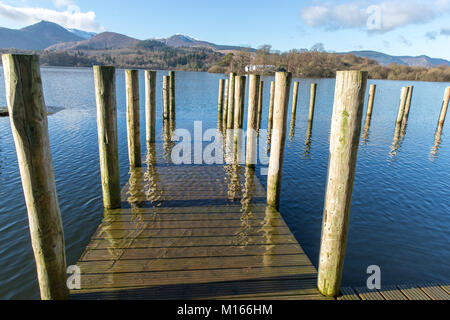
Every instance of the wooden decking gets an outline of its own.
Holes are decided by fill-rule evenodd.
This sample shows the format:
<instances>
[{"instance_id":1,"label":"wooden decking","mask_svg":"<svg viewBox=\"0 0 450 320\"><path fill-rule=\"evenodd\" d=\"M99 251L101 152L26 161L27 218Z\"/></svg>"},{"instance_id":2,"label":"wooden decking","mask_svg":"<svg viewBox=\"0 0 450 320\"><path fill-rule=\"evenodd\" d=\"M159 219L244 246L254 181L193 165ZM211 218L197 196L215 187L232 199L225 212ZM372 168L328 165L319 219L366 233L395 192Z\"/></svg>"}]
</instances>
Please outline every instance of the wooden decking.
<instances>
[{"instance_id":1,"label":"wooden decking","mask_svg":"<svg viewBox=\"0 0 450 320\"><path fill-rule=\"evenodd\" d=\"M77 264L81 269L81 290L72 290L72 298L79 299L326 299L316 289L316 270L292 234L279 212L265 206L265 190L251 170L235 165L231 166L149 166L142 171L133 171L122 195L124 208L105 212L105 216Z\"/></svg>"},{"instance_id":2,"label":"wooden decking","mask_svg":"<svg viewBox=\"0 0 450 320\"><path fill-rule=\"evenodd\" d=\"M380 290L369 290L365 287L349 288L351 287L341 289L342 296L337 299L340 300L450 300L450 285L426 284L420 285L398 285L382 286Z\"/></svg>"}]
</instances>

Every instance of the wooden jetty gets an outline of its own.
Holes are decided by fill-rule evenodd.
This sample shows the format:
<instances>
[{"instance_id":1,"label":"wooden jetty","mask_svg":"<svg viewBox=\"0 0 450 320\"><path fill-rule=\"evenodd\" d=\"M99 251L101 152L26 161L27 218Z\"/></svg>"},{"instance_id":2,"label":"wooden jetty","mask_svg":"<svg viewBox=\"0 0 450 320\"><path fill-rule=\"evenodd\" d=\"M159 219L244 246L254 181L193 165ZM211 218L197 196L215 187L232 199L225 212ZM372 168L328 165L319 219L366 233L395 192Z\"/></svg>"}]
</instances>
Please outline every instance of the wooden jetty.
<instances>
[{"instance_id":1,"label":"wooden jetty","mask_svg":"<svg viewBox=\"0 0 450 320\"><path fill-rule=\"evenodd\" d=\"M76 299L326 299L316 288L317 272L289 229L279 212L265 206L266 193L258 178L248 169L236 165L224 166L173 166L164 165L138 169L122 190L122 204L124 208L105 211L105 217L77 263L81 270L81 290L71 290L71 298ZM148 193L148 172L152 172L153 187ZM158 200L150 204L155 192Z\"/></svg>"},{"instance_id":2,"label":"wooden jetty","mask_svg":"<svg viewBox=\"0 0 450 320\"><path fill-rule=\"evenodd\" d=\"M352 287L341 288L341 295L337 300L413 300L450 300L450 285L428 284L421 284L417 285L411 284L406 284L404 285L394 285L384 286L379 290L370 290L365 287L361 287L351 288Z\"/></svg>"}]
</instances>

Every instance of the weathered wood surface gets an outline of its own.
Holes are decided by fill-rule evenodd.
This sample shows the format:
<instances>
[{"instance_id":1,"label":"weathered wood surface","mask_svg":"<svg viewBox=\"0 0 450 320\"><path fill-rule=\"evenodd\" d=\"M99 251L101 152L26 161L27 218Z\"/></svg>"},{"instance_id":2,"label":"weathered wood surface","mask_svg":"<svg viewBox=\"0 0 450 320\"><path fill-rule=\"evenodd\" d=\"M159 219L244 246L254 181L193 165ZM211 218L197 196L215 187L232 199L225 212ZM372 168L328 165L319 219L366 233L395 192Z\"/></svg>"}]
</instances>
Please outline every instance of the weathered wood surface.
<instances>
[{"instance_id":1,"label":"weathered wood surface","mask_svg":"<svg viewBox=\"0 0 450 320\"><path fill-rule=\"evenodd\" d=\"M274 106L275 88L275 81L272 81L271 83L270 90L269 105L268 124L268 132L271 132L273 125L273 114Z\"/></svg>"},{"instance_id":2,"label":"weathered wood surface","mask_svg":"<svg viewBox=\"0 0 450 320\"><path fill-rule=\"evenodd\" d=\"M393 285L381 286L381 289L368 290L367 288L341 288L341 295L336 299L341 300L450 300L450 293L445 289L449 285L431 284L420 284L416 285Z\"/></svg>"},{"instance_id":3,"label":"weathered wood surface","mask_svg":"<svg viewBox=\"0 0 450 320\"><path fill-rule=\"evenodd\" d=\"M94 66L95 93L96 97L97 115L97 122L99 149L100 165L103 199L104 207L108 209L119 208L121 204L120 193L120 180L119 167L118 144L117 117L116 90L115 67Z\"/></svg>"},{"instance_id":4,"label":"weathered wood surface","mask_svg":"<svg viewBox=\"0 0 450 320\"><path fill-rule=\"evenodd\" d=\"M3 54L2 59L5 77L6 97L10 117L11 129L15 144L23 189L27 208L31 241L35 259L40 290L41 298L45 300L52 299L64 299L68 297L65 249L63 229L55 182L48 129L47 113L43 93L41 76L38 55L21 55Z\"/></svg>"},{"instance_id":5,"label":"weathered wood surface","mask_svg":"<svg viewBox=\"0 0 450 320\"><path fill-rule=\"evenodd\" d=\"M345 254L349 217L350 211L357 154L359 144L365 91L367 80L367 72L353 71L337 71L335 95L330 136L330 152L327 183L324 208L321 243L319 261L318 287L322 294L329 296L337 296L339 292Z\"/></svg>"},{"instance_id":6,"label":"weathered wood surface","mask_svg":"<svg viewBox=\"0 0 450 320\"><path fill-rule=\"evenodd\" d=\"M154 143L155 141L156 112L156 71L146 70L145 73L145 104L146 126L146 139L147 143Z\"/></svg>"},{"instance_id":7,"label":"weathered wood surface","mask_svg":"<svg viewBox=\"0 0 450 320\"><path fill-rule=\"evenodd\" d=\"M140 126L140 118L139 85L138 70L125 70L126 80L126 88L127 110L126 114L128 143L129 163L131 168L141 167L142 163L141 158Z\"/></svg>"},{"instance_id":8,"label":"weathered wood surface","mask_svg":"<svg viewBox=\"0 0 450 320\"><path fill-rule=\"evenodd\" d=\"M228 111L227 118L227 124L226 128L231 130L234 126L234 106L235 86L235 80L236 74L234 73L230 73L229 78L229 87L228 98L227 113Z\"/></svg>"},{"instance_id":9,"label":"weathered wood surface","mask_svg":"<svg viewBox=\"0 0 450 320\"><path fill-rule=\"evenodd\" d=\"M260 98L259 91L261 89L260 82L260 76L252 74L249 77L249 92L247 124L247 134L246 157L246 166L253 166L256 164L257 150L257 136L256 131L257 127L259 102L258 102Z\"/></svg>"},{"instance_id":10,"label":"weathered wood surface","mask_svg":"<svg viewBox=\"0 0 450 320\"><path fill-rule=\"evenodd\" d=\"M81 269L81 290L71 291L73 299L325 299L316 288L316 271L279 213L265 205L265 191L258 179L248 171L246 175L233 166L156 166L158 190L162 190L162 200L158 206L150 206L145 202L148 195L144 175L149 169L142 169L144 173L136 176L123 188L122 197L124 208L106 211L104 220L93 236L77 264ZM243 190L230 200L227 193L228 184L238 183ZM237 170L237 181L232 181L229 168ZM245 185L252 185L251 192L245 189Z\"/></svg>"},{"instance_id":11,"label":"weathered wood surface","mask_svg":"<svg viewBox=\"0 0 450 320\"><path fill-rule=\"evenodd\" d=\"M261 126L262 113L263 105L263 98L264 82L260 80L259 82L258 95L257 111L256 130L259 131Z\"/></svg>"}]
</instances>

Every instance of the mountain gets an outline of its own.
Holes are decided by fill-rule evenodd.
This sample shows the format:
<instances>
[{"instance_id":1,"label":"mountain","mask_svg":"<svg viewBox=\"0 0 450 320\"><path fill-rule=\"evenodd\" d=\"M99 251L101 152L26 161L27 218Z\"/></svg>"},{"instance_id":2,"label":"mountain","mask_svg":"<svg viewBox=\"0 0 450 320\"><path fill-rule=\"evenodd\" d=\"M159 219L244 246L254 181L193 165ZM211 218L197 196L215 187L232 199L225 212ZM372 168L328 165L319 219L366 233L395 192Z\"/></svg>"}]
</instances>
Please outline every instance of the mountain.
<instances>
[{"instance_id":1,"label":"mountain","mask_svg":"<svg viewBox=\"0 0 450 320\"><path fill-rule=\"evenodd\" d=\"M68 28L67 30L84 39L89 39L97 35L97 33L84 31L81 30Z\"/></svg>"},{"instance_id":2,"label":"mountain","mask_svg":"<svg viewBox=\"0 0 450 320\"><path fill-rule=\"evenodd\" d=\"M170 37L161 39L154 39L161 42L170 47L176 48L187 47L207 48L216 51L244 50L248 50L254 53L255 49L238 46L219 45L209 42L200 40L181 34L177 34Z\"/></svg>"},{"instance_id":3,"label":"mountain","mask_svg":"<svg viewBox=\"0 0 450 320\"><path fill-rule=\"evenodd\" d=\"M77 50L104 50L121 49L129 47L134 47L141 41L121 34L110 32L103 32L87 40L72 42L61 43L48 47L47 50L54 51Z\"/></svg>"},{"instance_id":4,"label":"mountain","mask_svg":"<svg viewBox=\"0 0 450 320\"><path fill-rule=\"evenodd\" d=\"M78 41L83 40L83 38L65 29L57 24L45 21L42 21L38 23L18 30L5 28L0 28L0 48L12 48L24 50L42 50L57 43L72 41Z\"/></svg>"},{"instance_id":5,"label":"mountain","mask_svg":"<svg viewBox=\"0 0 450 320\"><path fill-rule=\"evenodd\" d=\"M435 67L441 65L445 65L450 66L450 61L443 59L435 58L431 58L425 55L417 56L393 56L379 52L373 51L352 51L347 53L353 54L357 56L372 59L377 61L382 65L387 65L395 63L410 66L431 67Z\"/></svg>"}]
</instances>

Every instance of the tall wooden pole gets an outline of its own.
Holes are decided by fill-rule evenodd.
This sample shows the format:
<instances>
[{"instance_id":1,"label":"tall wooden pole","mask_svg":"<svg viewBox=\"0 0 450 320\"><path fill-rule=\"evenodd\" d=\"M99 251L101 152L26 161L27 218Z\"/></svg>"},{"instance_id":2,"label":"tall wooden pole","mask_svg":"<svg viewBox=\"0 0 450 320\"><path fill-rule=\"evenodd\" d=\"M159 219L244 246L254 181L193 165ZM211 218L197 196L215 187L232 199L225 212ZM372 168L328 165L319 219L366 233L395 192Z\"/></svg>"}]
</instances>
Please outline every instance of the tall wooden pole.
<instances>
[{"instance_id":1,"label":"tall wooden pole","mask_svg":"<svg viewBox=\"0 0 450 320\"><path fill-rule=\"evenodd\" d=\"M155 137L156 115L156 71L145 70L145 101L146 123L146 139L147 143L155 143Z\"/></svg>"},{"instance_id":2,"label":"tall wooden pole","mask_svg":"<svg viewBox=\"0 0 450 320\"><path fill-rule=\"evenodd\" d=\"M268 125L268 133L270 133L272 129L273 123L273 114L274 106L275 88L275 82L273 81L271 82L270 93L269 106Z\"/></svg>"},{"instance_id":3,"label":"tall wooden pole","mask_svg":"<svg viewBox=\"0 0 450 320\"><path fill-rule=\"evenodd\" d=\"M66 284L67 276L64 237L60 211L56 190L48 130L47 112L44 100L38 56L4 54L2 58L5 77L6 95L12 132L16 148L18 162L28 214L31 241L35 258L41 298L46 300L53 299L67 299L70 295Z\"/></svg>"},{"instance_id":4,"label":"tall wooden pole","mask_svg":"<svg viewBox=\"0 0 450 320\"><path fill-rule=\"evenodd\" d=\"M296 111L297 107L298 96L299 82L294 82L293 91L293 95L292 110L291 119L295 119L296 115Z\"/></svg>"},{"instance_id":5,"label":"tall wooden pole","mask_svg":"<svg viewBox=\"0 0 450 320\"><path fill-rule=\"evenodd\" d=\"M223 114L223 128L227 129L226 128L227 124L228 108L229 98L228 93L229 95L229 79L226 79L225 82L224 95Z\"/></svg>"},{"instance_id":6,"label":"tall wooden pole","mask_svg":"<svg viewBox=\"0 0 450 320\"><path fill-rule=\"evenodd\" d=\"M267 205L277 208L279 206L281 186L283 161L286 136L287 118L289 98L292 75L290 72L277 72L275 76L274 114L274 120L273 125L270 156L267 183Z\"/></svg>"},{"instance_id":7,"label":"tall wooden pole","mask_svg":"<svg viewBox=\"0 0 450 320\"><path fill-rule=\"evenodd\" d=\"M402 122L402 126L406 126L409 116L412 99L413 90L414 88L413 86L409 86L408 89L408 93L407 98L405 104L405 108Z\"/></svg>"},{"instance_id":8,"label":"tall wooden pole","mask_svg":"<svg viewBox=\"0 0 450 320\"><path fill-rule=\"evenodd\" d=\"M314 117L315 103L316 97L317 85L316 83L312 83L311 85L310 92L310 102L309 111L308 122L312 124Z\"/></svg>"},{"instance_id":9,"label":"tall wooden pole","mask_svg":"<svg viewBox=\"0 0 450 320\"><path fill-rule=\"evenodd\" d=\"M442 105L439 119L438 123L438 127L443 127L445 120L449 103L450 97L450 87L447 87L445 91Z\"/></svg>"},{"instance_id":10,"label":"tall wooden pole","mask_svg":"<svg viewBox=\"0 0 450 320\"><path fill-rule=\"evenodd\" d=\"M224 79L220 79L219 82L219 86L218 105L218 120L220 125L222 124L223 120L223 113L224 95L224 89L225 81Z\"/></svg>"},{"instance_id":11,"label":"tall wooden pole","mask_svg":"<svg viewBox=\"0 0 450 320\"><path fill-rule=\"evenodd\" d=\"M335 97L333 111L330 138L330 152L326 193L325 200L318 274L318 288L321 293L327 296L335 296L339 295L346 245L349 218L357 154L360 136L364 101L367 79L367 72L355 71L338 71L336 78Z\"/></svg>"},{"instance_id":12,"label":"tall wooden pole","mask_svg":"<svg viewBox=\"0 0 450 320\"><path fill-rule=\"evenodd\" d=\"M235 77L234 104L234 129L242 129L243 127L243 119L245 92L246 77L244 76L237 76Z\"/></svg>"},{"instance_id":13,"label":"tall wooden pole","mask_svg":"<svg viewBox=\"0 0 450 320\"><path fill-rule=\"evenodd\" d=\"M170 98L169 87L170 89L170 77L168 76L163 76L163 119L169 119Z\"/></svg>"},{"instance_id":14,"label":"tall wooden pole","mask_svg":"<svg viewBox=\"0 0 450 320\"><path fill-rule=\"evenodd\" d=\"M261 87L259 86L260 80L260 76L252 74L249 77L249 94L248 107L247 130L247 135L246 158L246 166L250 167L254 167L256 163L257 135L256 131L257 125L257 114L259 96L259 91Z\"/></svg>"},{"instance_id":15,"label":"tall wooden pole","mask_svg":"<svg viewBox=\"0 0 450 320\"><path fill-rule=\"evenodd\" d=\"M104 208L109 209L120 208L121 204L118 144L117 121L116 86L115 67L94 66L94 72L95 88L97 111L97 121L100 163Z\"/></svg>"},{"instance_id":16,"label":"tall wooden pole","mask_svg":"<svg viewBox=\"0 0 450 320\"><path fill-rule=\"evenodd\" d=\"M175 72L173 71L169 71L170 82L169 89L169 109L170 119L173 120L175 119L175 114L176 110L175 103Z\"/></svg>"},{"instance_id":17,"label":"tall wooden pole","mask_svg":"<svg viewBox=\"0 0 450 320\"><path fill-rule=\"evenodd\" d=\"M234 106L235 78L236 74L234 73L230 73L229 80L228 104L227 109L228 109L227 122L227 129L233 129L234 121Z\"/></svg>"},{"instance_id":18,"label":"tall wooden pole","mask_svg":"<svg viewBox=\"0 0 450 320\"><path fill-rule=\"evenodd\" d=\"M126 88L127 110L126 116L127 122L128 147L130 168L141 167L141 154L140 133L139 94L139 87L138 70L126 70Z\"/></svg>"},{"instance_id":19,"label":"tall wooden pole","mask_svg":"<svg viewBox=\"0 0 450 320\"><path fill-rule=\"evenodd\" d=\"M257 119L256 130L259 130L261 126L262 111L263 101L263 93L264 83L263 81L259 81L259 86L258 90L259 92L258 96L257 115Z\"/></svg>"},{"instance_id":20,"label":"tall wooden pole","mask_svg":"<svg viewBox=\"0 0 450 320\"><path fill-rule=\"evenodd\" d=\"M405 109L407 97L408 95L409 87L402 87L401 94L400 103L398 112L397 119L396 121L397 125L401 125L402 122Z\"/></svg>"},{"instance_id":21,"label":"tall wooden pole","mask_svg":"<svg viewBox=\"0 0 450 320\"><path fill-rule=\"evenodd\" d=\"M374 101L376 90L376 86L375 84L371 84L370 87L369 92L368 105L365 120L364 130L364 134L367 138L367 136L370 126L373 109Z\"/></svg>"}]
</instances>

